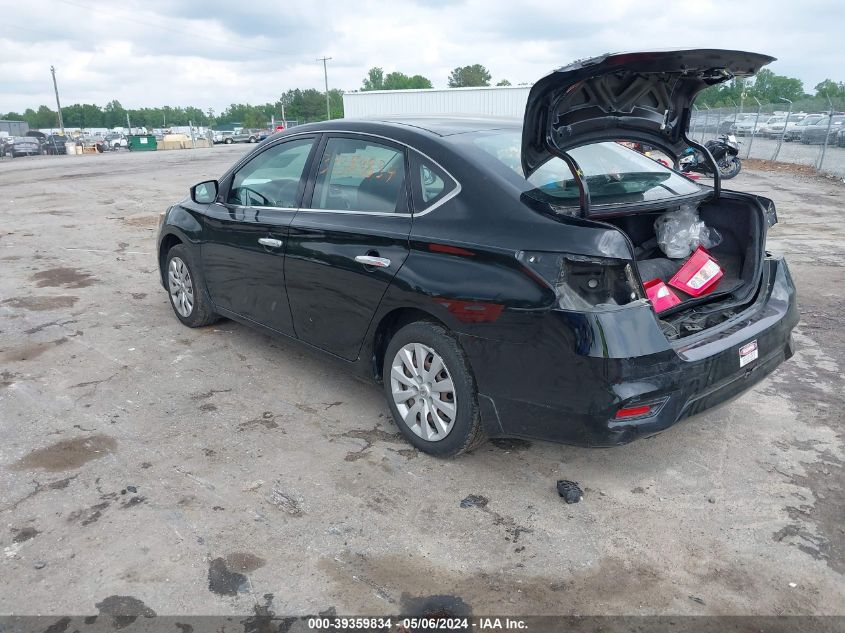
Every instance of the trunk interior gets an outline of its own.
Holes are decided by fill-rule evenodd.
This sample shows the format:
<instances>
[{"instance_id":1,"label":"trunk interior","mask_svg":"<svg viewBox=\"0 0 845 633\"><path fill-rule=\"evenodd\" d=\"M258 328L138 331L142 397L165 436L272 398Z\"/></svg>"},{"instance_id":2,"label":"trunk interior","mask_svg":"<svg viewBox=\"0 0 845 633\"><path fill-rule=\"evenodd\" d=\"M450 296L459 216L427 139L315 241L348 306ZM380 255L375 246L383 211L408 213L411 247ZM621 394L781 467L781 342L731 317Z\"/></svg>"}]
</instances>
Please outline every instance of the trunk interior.
<instances>
[{"instance_id":1,"label":"trunk interior","mask_svg":"<svg viewBox=\"0 0 845 633\"><path fill-rule=\"evenodd\" d=\"M671 288L682 303L659 314L661 325L668 338L675 339L691 335L713 326L733 316L755 296L760 276L760 266L764 251L764 233L761 212L748 202L724 198L705 202L698 207L699 218L710 228L717 229L722 239L717 246L707 249L723 271L723 276L711 291L699 297L693 297L676 288ZM660 278L666 285L687 259L669 259L658 246L655 230L655 221L665 210L607 219L607 221L625 232L635 247L636 264L643 283Z\"/></svg>"}]
</instances>

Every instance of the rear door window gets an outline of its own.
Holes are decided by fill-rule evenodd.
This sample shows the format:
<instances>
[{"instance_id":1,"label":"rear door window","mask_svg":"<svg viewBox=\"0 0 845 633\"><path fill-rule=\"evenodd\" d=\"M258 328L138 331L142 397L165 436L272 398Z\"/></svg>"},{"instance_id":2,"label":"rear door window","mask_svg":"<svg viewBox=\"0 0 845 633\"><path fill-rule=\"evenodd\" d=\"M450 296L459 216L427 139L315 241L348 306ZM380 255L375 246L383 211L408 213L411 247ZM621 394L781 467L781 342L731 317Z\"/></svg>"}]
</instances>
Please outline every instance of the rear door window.
<instances>
[{"instance_id":1,"label":"rear door window","mask_svg":"<svg viewBox=\"0 0 845 633\"><path fill-rule=\"evenodd\" d=\"M341 137L330 137L325 146L317 174L310 208L337 211L348 211L378 213L402 213L408 210L404 151L400 147L389 145L363 138Z\"/></svg>"}]
</instances>

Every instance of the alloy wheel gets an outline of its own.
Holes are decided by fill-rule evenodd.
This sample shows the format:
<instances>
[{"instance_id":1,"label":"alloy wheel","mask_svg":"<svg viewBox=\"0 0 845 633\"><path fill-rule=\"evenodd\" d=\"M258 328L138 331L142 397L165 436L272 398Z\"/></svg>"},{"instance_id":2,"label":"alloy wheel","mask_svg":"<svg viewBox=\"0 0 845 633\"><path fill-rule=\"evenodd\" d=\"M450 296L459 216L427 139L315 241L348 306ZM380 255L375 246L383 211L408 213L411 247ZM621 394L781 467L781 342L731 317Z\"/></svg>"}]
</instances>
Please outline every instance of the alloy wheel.
<instances>
[{"instance_id":1,"label":"alloy wheel","mask_svg":"<svg viewBox=\"0 0 845 633\"><path fill-rule=\"evenodd\" d=\"M457 413L456 393L453 381L442 357L430 347L420 343L409 343L398 350L391 364L390 375L390 386L394 402L403 421L414 434L427 441L434 442L444 439L451 431L454 426Z\"/></svg>"},{"instance_id":2,"label":"alloy wheel","mask_svg":"<svg viewBox=\"0 0 845 633\"><path fill-rule=\"evenodd\" d=\"M192 280L188 268L182 259L178 257L173 257L170 261L168 269L168 285L171 298L173 305L176 310L182 317L187 318L192 314L194 303L194 294Z\"/></svg>"}]
</instances>

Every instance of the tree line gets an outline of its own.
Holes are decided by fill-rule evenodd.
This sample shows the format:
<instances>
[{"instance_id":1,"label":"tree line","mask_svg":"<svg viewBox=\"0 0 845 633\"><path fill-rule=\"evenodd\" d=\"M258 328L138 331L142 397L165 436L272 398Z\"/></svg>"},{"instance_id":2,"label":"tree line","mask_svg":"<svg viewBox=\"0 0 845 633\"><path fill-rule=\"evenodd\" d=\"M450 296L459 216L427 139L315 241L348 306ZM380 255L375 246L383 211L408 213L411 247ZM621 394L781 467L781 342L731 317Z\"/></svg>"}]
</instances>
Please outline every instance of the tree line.
<instances>
[{"instance_id":1,"label":"tree line","mask_svg":"<svg viewBox=\"0 0 845 633\"><path fill-rule=\"evenodd\" d=\"M258 105L232 104L218 114L211 108L185 107L125 108L115 99L102 107L92 104L75 104L61 108L65 128L113 128L127 126L127 115L132 126L159 128L189 125L225 127L236 124L250 128L264 128L273 118L308 122L321 121L327 118L325 93L315 89L292 89L284 92L276 102ZM807 94L800 79L775 74L770 69L763 69L752 79L734 79L729 82L707 88L699 94L695 102L698 107L742 107L747 110L755 108L757 99L762 104L781 104L786 108L785 98L793 102L793 109L824 111L832 105L836 109L845 109L845 83L826 79L815 86L815 95ZM408 75L400 71L385 73L382 67L372 67L362 82L361 91L433 88L430 79L419 74ZM450 88L491 86L492 73L480 63L454 68L446 81ZM10 112L0 115L2 119L26 121L31 128L53 128L58 126L57 112L44 104L36 110L28 109L22 113ZM342 90L334 89L328 91L331 118L343 118ZM501 79L496 86L510 86L508 79Z\"/></svg>"},{"instance_id":2,"label":"tree line","mask_svg":"<svg viewBox=\"0 0 845 633\"><path fill-rule=\"evenodd\" d=\"M258 105L244 104L232 104L218 114L211 108L204 110L197 107L166 106L150 108L124 108L117 99L110 101L103 107L93 104L76 104L61 107L64 127L70 129L127 127L127 118L132 127L163 128L188 125L225 127L235 124L250 128L264 128L274 118L278 121L284 119L305 122L321 121L327 118L325 93L314 89L294 89L286 91L276 102ZM21 113L16 112L0 113L0 119L24 121L33 129L58 127L57 111L45 105L40 105L37 110L28 109ZM342 90L329 90L330 118L343 118Z\"/></svg>"},{"instance_id":3,"label":"tree line","mask_svg":"<svg viewBox=\"0 0 845 633\"><path fill-rule=\"evenodd\" d=\"M787 100L793 102L793 110L799 109L825 111L833 105L834 109L842 109L845 105L845 83L826 79L815 86L815 94L806 93L802 80L795 78L776 74L768 69L762 69L753 78L745 79L736 78L728 82L707 88L699 94L694 103L699 107L736 107L743 106L745 110L755 109L758 101L763 105L780 104L784 110L789 106Z\"/></svg>"}]
</instances>

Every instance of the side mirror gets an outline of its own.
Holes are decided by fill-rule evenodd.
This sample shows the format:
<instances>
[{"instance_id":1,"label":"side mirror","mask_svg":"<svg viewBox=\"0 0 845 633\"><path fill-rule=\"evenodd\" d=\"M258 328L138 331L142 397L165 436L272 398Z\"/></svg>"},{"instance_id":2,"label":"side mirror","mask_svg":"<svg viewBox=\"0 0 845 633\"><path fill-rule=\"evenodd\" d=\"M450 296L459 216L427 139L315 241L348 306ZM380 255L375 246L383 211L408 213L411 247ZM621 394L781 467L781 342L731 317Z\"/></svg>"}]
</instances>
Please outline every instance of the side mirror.
<instances>
[{"instance_id":1,"label":"side mirror","mask_svg":"<svg viewBox=\"0 0 845 633\"><path fill-rule=\"evenodd\" d=\"M218 181L214 180L210 180L198 184L191 187L190 192L191 199L196 203L201 204L209 204L216 201L218 193Z\"/></svg>"}]
</instances>

